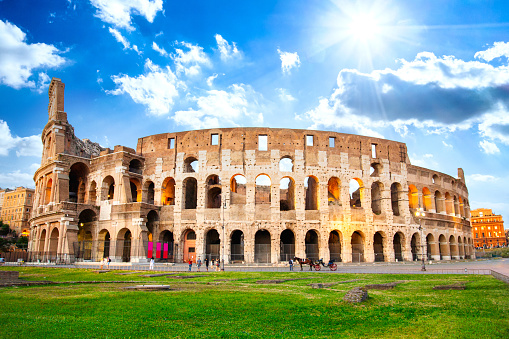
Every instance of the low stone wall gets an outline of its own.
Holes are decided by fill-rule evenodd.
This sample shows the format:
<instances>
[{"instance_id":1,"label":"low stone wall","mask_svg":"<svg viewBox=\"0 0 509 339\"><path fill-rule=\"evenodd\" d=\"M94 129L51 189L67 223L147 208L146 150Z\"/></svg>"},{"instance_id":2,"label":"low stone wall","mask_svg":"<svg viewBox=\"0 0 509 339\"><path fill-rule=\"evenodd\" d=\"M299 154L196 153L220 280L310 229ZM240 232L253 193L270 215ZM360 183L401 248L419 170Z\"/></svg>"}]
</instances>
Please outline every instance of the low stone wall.
<instances>
[{"instance_id":1,"label":"low stone wall","mask_svg":"<svg viewBox=\"0 0 509 339\"><path fill-rule=\"evenodd\" d=\"M509 284L509 276L505 275L495 271L491 270L491 275L497 279L502 281L508 284Z\"/></svg>"}]
</instances>

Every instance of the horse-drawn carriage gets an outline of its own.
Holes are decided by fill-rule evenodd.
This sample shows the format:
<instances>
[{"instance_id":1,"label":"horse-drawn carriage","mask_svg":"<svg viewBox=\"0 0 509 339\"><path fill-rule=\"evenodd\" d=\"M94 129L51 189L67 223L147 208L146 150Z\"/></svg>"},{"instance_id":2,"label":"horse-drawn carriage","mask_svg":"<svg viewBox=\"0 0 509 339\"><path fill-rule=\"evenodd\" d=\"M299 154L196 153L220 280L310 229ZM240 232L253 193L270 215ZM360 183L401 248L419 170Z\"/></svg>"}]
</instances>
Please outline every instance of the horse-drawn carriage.
<instances>
[{"instance_id":1,"label":"horse-drawn carriage","mask_svg":"<svg viewBox=\"0 0 509 339\"><path fill-rule=\"evenodd\" d=\"M301 268L301 272L303 269L302 265L309 265L310 267L310 272L313 268L317 271L320 271L322 266L324 267L328 267L331 271L335 271L337 270L337 266L332 259L326 264L324 263L323 259L319 259L318 261L314 262L310 259L306 258L307 259L303 259L295 257L293 262L298 262Z\"/></svg>"}]
</instances>

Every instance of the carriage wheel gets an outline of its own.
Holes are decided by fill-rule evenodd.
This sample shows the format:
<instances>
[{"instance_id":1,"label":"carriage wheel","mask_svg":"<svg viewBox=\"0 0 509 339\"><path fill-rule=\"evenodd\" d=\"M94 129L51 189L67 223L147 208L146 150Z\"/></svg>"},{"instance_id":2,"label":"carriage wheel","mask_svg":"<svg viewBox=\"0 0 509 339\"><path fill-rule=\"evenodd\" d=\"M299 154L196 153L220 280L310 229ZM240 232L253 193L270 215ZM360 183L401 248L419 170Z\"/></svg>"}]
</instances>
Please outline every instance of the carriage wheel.
<instances>
[{"instance_id":1,"label":"carriage wheel","mask_svg":"<svg viewBox=\"0 0 509 339\"><path fill-rule=\"evenodd\" d=\"M319 264L317 264L314 266L316 271L320 271L321 267Z\"/></svg>"},{"instance_id":2,"label":"carriage wheel","mask_svg":"<svg viewBox=\"0 0 509 339\"><path fill-rule=\"evenodd\" d=\"M330 267L331 272L332 271L336 271L337 269L337 265L335 264L331 264Z\"/></svg>"}]
</instances>

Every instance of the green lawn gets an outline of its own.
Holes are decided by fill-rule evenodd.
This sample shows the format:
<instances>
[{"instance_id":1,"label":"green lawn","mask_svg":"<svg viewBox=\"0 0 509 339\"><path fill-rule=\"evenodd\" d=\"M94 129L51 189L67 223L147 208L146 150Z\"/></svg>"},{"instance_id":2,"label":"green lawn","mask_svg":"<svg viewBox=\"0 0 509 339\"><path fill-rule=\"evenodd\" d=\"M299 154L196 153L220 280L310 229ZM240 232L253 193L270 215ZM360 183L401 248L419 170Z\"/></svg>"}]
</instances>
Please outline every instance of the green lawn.
<instances>
[{"instance_id":1,"label":"green lawn","mask_svg":"<svg viewBox=\"0 0 509 339\"><path fill-rule=\"evenodd\" d=\"M509 286L489 276L461 275L381 275L313 273L304 272L286 273L194 272L190 275L204 274L204 278L174 279L166 277L140 277L143 273L119 276L120 270L99 274L91 270L18 267L2 267L0 270L18 270L23 280L46 280L62 282L56 285L0 288L0 338L112 338L116 337L183 338L210 337L239 338L444 338L509 338ZM344 294L354 287L395 281L404 281L391 290L369 290L369 298L365 303L353 305L343 301ZM70 284L69 281L140 281L157 284L170 284L174 290L162 292L132 291L121 288L139 283L124 283ZM448 285L458 282L466 282L466 290L432 290L435 285ZM279 284L257 284L257 280L305 278L311 279L287 281ZM336 283L327 289L312 289L308 283ZM359 281L345 283L341 282L355 279Z\"/></svg>"}]
</instances>

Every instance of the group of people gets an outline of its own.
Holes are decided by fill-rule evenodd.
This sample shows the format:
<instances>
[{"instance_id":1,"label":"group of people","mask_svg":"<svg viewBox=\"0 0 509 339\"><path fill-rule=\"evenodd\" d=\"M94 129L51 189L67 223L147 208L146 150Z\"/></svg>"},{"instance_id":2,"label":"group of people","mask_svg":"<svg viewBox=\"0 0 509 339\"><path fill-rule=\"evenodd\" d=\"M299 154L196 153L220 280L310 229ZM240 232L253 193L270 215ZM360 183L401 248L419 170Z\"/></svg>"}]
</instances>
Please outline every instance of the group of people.
<instances>
[{"instance_id":1,"label":"group of people","mask_svg":"<svg viewBox=\"0 0 509 339\"><path fill-rule=\"evenodd\" d=\"M211 263L213 269L215 268L216 271L220 271L220 260L218 259L213 259ZM201 258L198 258L196 262L197 270L199 273L201 270L202 262ZM210 262L208 258L206 258L205 257L204 262L206 269L207 273L209 270L209 268ZM192 270L193 258L190 258L188 262L189 268L188 270L190 271Z\"/></svg>"},{"instance_id":2,"label":"group of people","mask_svg":"<svg viewBox=\"0 0 509 339\"><path fill-rule=\"evenodd\" d=\"M107 257L106 257L101 261L100 268L100 269L104 269L103 268L105 265L108 270L110 268L111 258Z\"/></svg>"}]
</instances>

